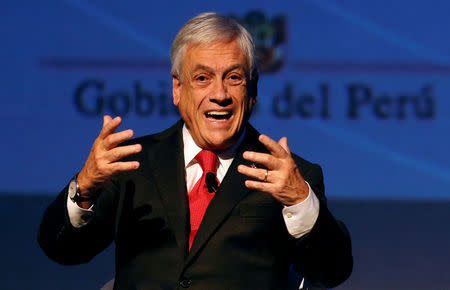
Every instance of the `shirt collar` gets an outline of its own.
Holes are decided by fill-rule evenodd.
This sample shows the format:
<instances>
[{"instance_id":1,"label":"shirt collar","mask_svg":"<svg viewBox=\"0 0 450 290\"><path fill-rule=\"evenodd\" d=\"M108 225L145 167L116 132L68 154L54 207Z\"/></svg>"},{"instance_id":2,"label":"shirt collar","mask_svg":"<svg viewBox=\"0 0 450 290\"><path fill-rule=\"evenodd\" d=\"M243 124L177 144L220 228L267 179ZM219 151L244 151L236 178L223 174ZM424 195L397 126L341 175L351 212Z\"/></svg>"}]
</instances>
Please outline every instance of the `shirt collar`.
<instances>
[{"instance_id":1,"label":"shirt collar","mask_svg":"<svg viewBox=\"0 0 450 290\"><path fill-rule=\"evenodd\" d=\"M182 134L184 147L184 156L185 168L195 163L195 157L202 149L194 141L192 136L184 123L182 130ZM219 159L219 166L227 164L229 165L232 161L236 152L238 147L240 146L244 139L246 132L246 128L244 128L243 132L237 141L230 147L222 151L215 152Z\"/></svg>"}]
</instances>

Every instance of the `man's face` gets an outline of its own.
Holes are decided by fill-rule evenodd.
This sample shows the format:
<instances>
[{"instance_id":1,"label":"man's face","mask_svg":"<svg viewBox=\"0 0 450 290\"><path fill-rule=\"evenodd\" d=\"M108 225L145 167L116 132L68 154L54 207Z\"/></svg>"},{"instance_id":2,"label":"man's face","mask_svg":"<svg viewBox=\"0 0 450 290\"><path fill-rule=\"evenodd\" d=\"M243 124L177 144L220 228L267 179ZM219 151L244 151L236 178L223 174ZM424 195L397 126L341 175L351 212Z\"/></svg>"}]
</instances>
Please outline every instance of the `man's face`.
<instances>
[{"instance_id":1,"label":"man's face","mask_svg":"<svg viewBox=\"0 0 450 290\"><path fill-rule=\"evenodd\" d=\"M245 121L248 117L256 100L256 96L249 96L247 88L249 72L246 60L237 39L223 42L215 42L211 44L187 45L182 66L182 81L177 77L173 77L173 102L179 109L180 113L197 145L203 149L220 150L228 148L238 139Z\"/></svg>"}]
</instances>

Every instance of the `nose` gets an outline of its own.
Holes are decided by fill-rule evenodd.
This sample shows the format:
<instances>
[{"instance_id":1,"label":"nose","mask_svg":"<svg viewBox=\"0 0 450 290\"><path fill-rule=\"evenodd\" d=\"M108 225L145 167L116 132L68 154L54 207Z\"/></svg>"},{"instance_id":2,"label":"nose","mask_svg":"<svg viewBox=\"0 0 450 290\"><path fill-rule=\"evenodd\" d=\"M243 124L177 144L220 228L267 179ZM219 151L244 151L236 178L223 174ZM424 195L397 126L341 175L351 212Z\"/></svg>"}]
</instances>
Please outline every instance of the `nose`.
<instances>
[{"instance_id":1,"label":"nose","mask_svg":"<svg viewBox=\"0 0 450 290\"><path fill-rule=\"evenodd\" d=\"M232 103L232 98L228 95L228 91L224 81L217 81L210 96L210 101L218 104L222 106L226 106Z\"/></svg>"}]
</instances>

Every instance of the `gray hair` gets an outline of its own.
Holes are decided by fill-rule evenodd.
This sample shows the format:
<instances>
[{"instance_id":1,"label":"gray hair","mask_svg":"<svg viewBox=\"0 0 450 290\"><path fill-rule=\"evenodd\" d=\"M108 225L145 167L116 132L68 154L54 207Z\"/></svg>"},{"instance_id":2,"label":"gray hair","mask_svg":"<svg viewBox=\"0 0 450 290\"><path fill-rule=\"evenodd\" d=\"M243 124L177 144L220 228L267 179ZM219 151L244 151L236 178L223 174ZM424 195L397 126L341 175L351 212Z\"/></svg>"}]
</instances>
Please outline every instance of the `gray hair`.
<instances>
[{"instance_id":1,"label":"gray hair","mask_svg":"<svg viewBox=\"0 0 450 290\"><path fill-rule=\"evenodd\" d=\"M181 82L182 74L181 76L182 62L187 45L192 44L205 44L223 40L227 40L237 38L248 63L249 73L249 79L257 82L258 74L256 67L255 48L253 40L250 34L245 28L232 18L226 17L213 12L206 12L198 15L190 20L180 29L173 42L170 50L170 54L172 66L171 71L172 75L178 77Z\"/></svg>"}]
</instances>

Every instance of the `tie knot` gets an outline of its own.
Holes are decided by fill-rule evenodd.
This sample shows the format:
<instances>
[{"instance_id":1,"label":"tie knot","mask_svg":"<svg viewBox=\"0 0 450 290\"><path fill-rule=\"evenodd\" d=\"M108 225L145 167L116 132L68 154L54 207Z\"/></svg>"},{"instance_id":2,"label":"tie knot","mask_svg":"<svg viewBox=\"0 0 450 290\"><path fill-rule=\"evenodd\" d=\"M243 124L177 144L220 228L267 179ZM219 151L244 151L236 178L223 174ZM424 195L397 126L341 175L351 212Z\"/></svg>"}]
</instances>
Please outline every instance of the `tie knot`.
<instances>
[{"instance_id":1,"label":"tie knot","mask_svg":"<svg viewBox=\"0 0 450 290\"><path fill-rule=\"evenodd\" d=\"M195 158L200 165L205 175L208 172L212 172L212 173L216 174L217 168L217 163L218 159L217 155L213 152L208 150L202 150L197 154Z\"/></svg>"}]
</instances>

